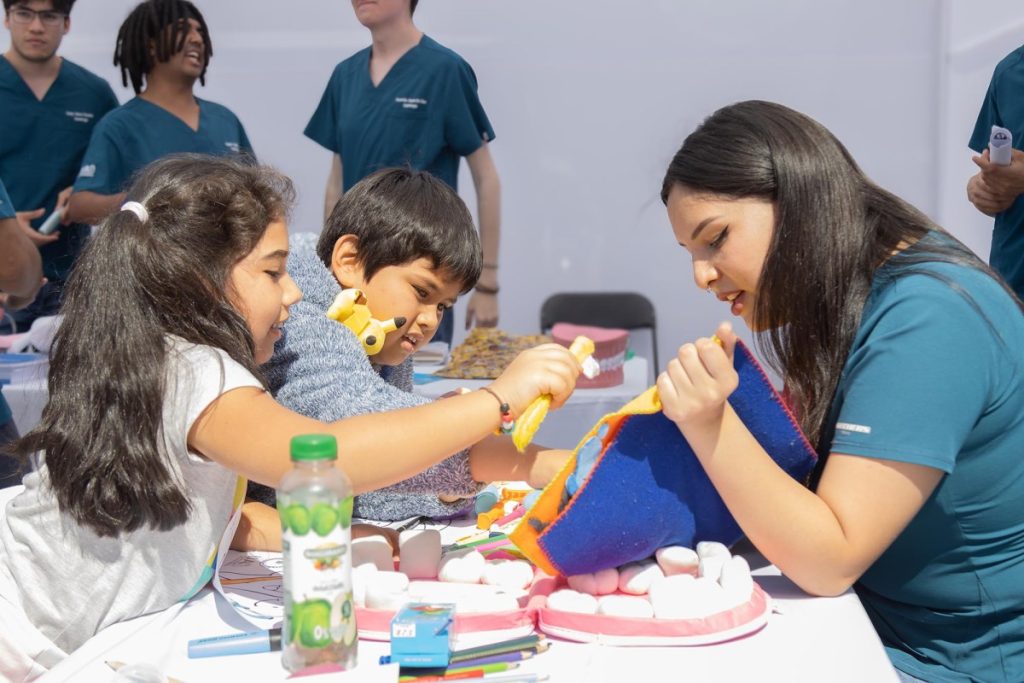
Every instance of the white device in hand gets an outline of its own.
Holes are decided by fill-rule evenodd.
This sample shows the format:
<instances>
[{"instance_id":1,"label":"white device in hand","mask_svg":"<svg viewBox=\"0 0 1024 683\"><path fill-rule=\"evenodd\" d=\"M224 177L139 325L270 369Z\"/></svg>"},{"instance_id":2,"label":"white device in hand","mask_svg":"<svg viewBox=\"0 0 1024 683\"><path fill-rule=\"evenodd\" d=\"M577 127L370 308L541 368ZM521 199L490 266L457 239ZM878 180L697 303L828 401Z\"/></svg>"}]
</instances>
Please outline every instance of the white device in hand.
<instances>
[{"instance_id":1,"label":"white device in hand","mask_svg":"<svg viewBox=\"0 0 1024 683\"><path fill-rule=\"evenodd\" d=\"M1002 127L993 125L991 130L989 146L990 156L990 160L993 164L1002 165L1010 165L1012 158L1012 134L1010 130Z\"/></svg>"},{"instance_id":2,"label":"white device in hand","mask_svg":"<svg viewBox=\"0 0 1024 683\"><path fill-rule=\"evenodd\" d=\"M49 235L59 227L61 219L61 214L60 210L54 210L47 218L44 222L38 229L38 233L45 235Z\"/></svg>"}]
</instances>

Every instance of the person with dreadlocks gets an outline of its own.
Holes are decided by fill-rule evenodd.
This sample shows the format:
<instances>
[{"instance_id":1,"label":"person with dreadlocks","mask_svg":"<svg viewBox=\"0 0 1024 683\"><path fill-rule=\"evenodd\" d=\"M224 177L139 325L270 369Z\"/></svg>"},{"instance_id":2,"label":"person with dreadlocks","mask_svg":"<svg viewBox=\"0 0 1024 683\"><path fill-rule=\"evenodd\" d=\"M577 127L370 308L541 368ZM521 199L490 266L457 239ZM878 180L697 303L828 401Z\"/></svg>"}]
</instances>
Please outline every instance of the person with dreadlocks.
<instances>
[{"instance_id":1,"label":"person with dreadlocks","mask_svg":"<svg viewBox=\"0 0 1024 683\"><path fill-rule=\"evenodd\" d=\"M0 58L0 162L0 177L5 178L14 209L25 213L34 228L24 233L38 248L47 282L34 303L11 314L19 329L28 329L37 317L53 315L58 309L64 284L89 235L89 226L67 222L66 216L56 232L44 235L36 231L54 211L64 209L94 127L105 114L118 106L119 102L107 81L58 54L62 40L71 28L70 14L75 0L4 0L5 26L10 32L9 48Z\"/></svg>"},{"instance_id":2,"label":"person with dreadlocks","mask_svg":"<svg viewBox=\"0 0 1024 683\"><path fill-rule=\"evenodd\" d=\"M232 154L252 154L251 144L239 119L227 107L195 97L193 90L197 80L203 85L213 49L207 24L196 6L187 0L146 0L135 7L119 28L113 62L120 67L123 85L131 84L137 96L104 117L96 127L84 156L67 212L74 219L96 224L123 204L125 189L134 173L152 161L173 153Z\"/></svg>"}]
</instances>

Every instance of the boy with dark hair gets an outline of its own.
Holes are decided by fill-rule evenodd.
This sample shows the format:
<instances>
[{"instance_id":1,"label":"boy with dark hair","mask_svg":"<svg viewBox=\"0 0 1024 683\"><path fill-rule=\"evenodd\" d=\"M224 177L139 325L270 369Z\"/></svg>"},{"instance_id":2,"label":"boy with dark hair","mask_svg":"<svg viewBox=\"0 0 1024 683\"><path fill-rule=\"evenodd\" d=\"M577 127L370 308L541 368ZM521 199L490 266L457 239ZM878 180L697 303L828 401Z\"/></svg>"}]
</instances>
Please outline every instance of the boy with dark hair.
<instances>
[{"instance_id":1,"label":"boy with dark hair","mask_svg":"<svg viewBox=\"0 0 1024 683\"><path fill-rule=\"evenodd\" d=\"M293 236L287 270L305 296L293 306L272 360L262 367L278 402L309 417L334 420L365 413L390 411L430 402L412 392L412 353L431 339L444 316L460 294L472 289L480 274L482 262L478 237L467 207L448 185L426 172L399 168L382 170L360 181L338 201L318 241L309 233ZM518 454L508 436L492 436L401 483L356 497L355 515L371 519L394 520L419 515L443 518L462 511L484 481L525 480L538 487L545 485L560 469L570 454L534 446ZM369 358L355 334L345 326L327 317L326 311L343 288L359 288L364 294L376 319L405 318L405 323L387 336L382 351ZM272 503L273 491L250 486L251 497Z\"/></svg>"},{"instance_id":2,"label":"boy with dark hair","mask_svg":"<svg viewBox=\"0 0 1024 683\"><path fill-rule=\"evenodd\" d=\"M66 215L58 231L46 236L36 232L46 217L66 206L73 182L94 127L103 116L119 104L107 81L57 54L61 41L71 28L70 13L75 0L4 0L5 26L10 34L10 46L0 59L0 176L6 179L8 192L15 208L32 219L35 229L26 230L25 234L39 250L47 283L40 292L35 303L13 314L19 328L27 329L37 317L57 313L64 282L89 235L89 226L69 222Z\"/></svg>"},{"instance_id":3,"label":"boy with dark hair","mask_svg":"<svg viewBox=\"0 0 1024 683\"><path fill-rule=\"evenodd\" d=\"M122 204L126 185L133 174L148 163L172 153L199 153L217 155L240 153L252 154L251 146L242 124L232 112L224 106L195 97L193 91L195 82L205 85L205 75L213 50L207 25L196 6L186 0L146 0L135 7L120 27L113 62L120 67L124 86L130 82L137 96L105 117L94 131L75 184L68 211L75 219L97 223Z\"/></svg>"},{"instance_id":4,"label":"boy with dark hair","mask_svg":"<svg viewBox=\"0 0 1024 683\"><path fill-rule=\"evenodd\" d=\"M500 220L500 180L488 146L495 133L479 99L475 72L461 56L430 38L413 23L416 0L352 0L355 18L371 32L372 45L339 63L332 74L318 106L304 131L306 136L334 153L325 194L325 219L338 199L361 179L382 168L405 165L434 174L456 190L460 160L465 157L475 186L484 269L467 306L466 329L473 324L488 327L498 324L498 267ZM437 338L451 343L453 330L449 315Z\"/></svg>"}]
</instances>

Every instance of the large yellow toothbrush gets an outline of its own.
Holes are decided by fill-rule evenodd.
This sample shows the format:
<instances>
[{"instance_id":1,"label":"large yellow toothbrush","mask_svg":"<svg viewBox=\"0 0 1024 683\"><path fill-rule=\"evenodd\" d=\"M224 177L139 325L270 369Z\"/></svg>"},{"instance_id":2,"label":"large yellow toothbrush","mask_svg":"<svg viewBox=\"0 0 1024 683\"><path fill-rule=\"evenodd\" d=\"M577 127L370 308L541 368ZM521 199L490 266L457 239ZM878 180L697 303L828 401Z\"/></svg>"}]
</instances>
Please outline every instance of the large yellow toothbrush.
<instances>
[{"instance_id":1,"label":"large yellow toothbrush","mask_svg":"<svg viewBox=\"0 0 1024 683\"><path fill-rule=\"evenodd\" d=\"M552 395L542 395L533 401L527 408L522 415L517 418L512 433L513 442L518 451L522 452L532 440L548 412L552 399ZM595 352L595 343L586 336L577 336L568 349L581 364Z\"/></svg>"}]
</instances>

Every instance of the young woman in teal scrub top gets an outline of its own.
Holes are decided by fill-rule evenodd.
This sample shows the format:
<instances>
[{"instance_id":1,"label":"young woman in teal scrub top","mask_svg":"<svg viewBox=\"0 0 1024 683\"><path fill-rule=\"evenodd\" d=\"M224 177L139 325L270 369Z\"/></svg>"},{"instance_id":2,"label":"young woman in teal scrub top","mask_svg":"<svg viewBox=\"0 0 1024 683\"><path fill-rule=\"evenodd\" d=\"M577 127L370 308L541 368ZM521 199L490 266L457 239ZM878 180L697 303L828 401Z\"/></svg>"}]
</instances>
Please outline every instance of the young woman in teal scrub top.
<instances>
[{"instance_id":1,"label":"young woman in teal scrub top","mask_svg":"<svg viewBox=\"0 0 1024 683\"><path fill-rule=\"evenodd\" d=\"M722 345L709 338L683 345L657 381L665 414L676 422L752 544L799 586L814 595L836 595L854 587L900 675L907 680L1024 681L1024 420L1024 323L1021 304L998 276L968 249L915 208L869 181L840 142L816 121L778 104L752 101L728 106L712 114L686 139L667 170L661 191L676 240L690 254L696 285L714 295L755 332L760 349L782 377L805 432L822 456L809 488L789 478L761 448L725 401L738 383L730 361L736 338L727 322L715 332Z\"/></svg>"}]
</instances>

